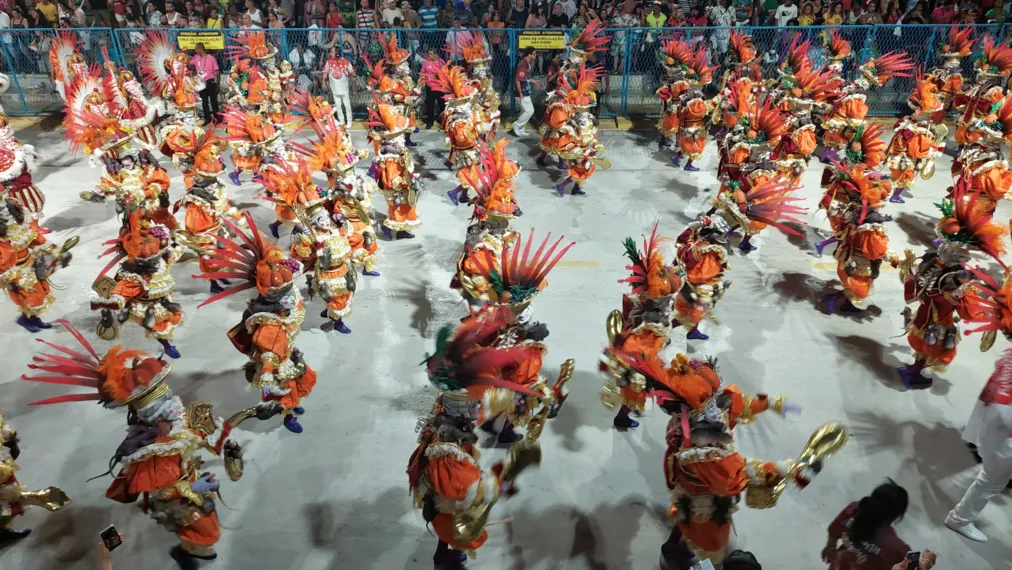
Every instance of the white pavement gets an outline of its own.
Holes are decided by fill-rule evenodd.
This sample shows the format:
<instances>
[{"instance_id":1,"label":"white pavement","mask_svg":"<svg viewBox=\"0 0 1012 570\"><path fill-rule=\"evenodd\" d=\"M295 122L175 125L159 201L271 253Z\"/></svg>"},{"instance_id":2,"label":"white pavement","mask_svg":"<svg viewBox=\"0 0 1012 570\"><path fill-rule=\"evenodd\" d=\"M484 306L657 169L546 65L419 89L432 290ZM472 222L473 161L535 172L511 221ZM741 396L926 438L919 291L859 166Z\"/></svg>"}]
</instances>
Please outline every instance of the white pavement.
<instances>
[{"instance_id":1,"label":"white pavement","mask_svg":"<svg viewBox=\"0 0 1012 570\"><path fill-rule=\"evenodd\" d=\"M773 511L741 510L735 517L735 544L752 552L770 570L820 569L827 525L842 508L890 476L909 490L912 504L897 532L916 550L930 548L939 553L939 569L981 570L1011 566L1009 497L999 497L985 510L979 527L993 539L984 545L970 543L941 524L972 478L976 465L958 436L1005 340L983 355L974 336L962 343L956 361L928 392L904 393L894 370L912 355L902 335L902 289L894 269L886 268L874 288L870 313L861 319L825 315L816 304L836 283L833 257L817 258L812 245L828 225L816 210L821 166L814 159L805 180L811 225L805 239L790 239L771 228L755 241L760 250L731 260L731 288L714 313L720 324L703 324L711 340L687 347L691 354L719 357L721 377L752 392L784 393L805 408L802 416L785 421L771 415L737 430L738 448L747 455L776 459L796 456L811 432L824 421L841 421L854 431L849 445L805 492L789 491ZM305 434L295 436L275 422L247 423L236 434L248 460L241 482L228 482L217 459L210 464L222 477L220 560L203 567L224 569L381 570L430 568L435 541L410 501L404 469L415 444L415 420L429 410L433 395L419 362L432 347L435 330L462 317L465 308L448 286L471 210L452 207L444 193L456 184L443 165L443 136L430 131L417 136L426 188L417 207L424 223L414 240L381 243L380 277L362 279L348 323L352 336L322 331L313 300L298 344L320 379L306 405ZM704 209L716 186L716 154L711 140L697 175L674 168L658 150L654 132L608 132L603 136L614 168L594 174L583 197L557 197L552 184L559 172L534 166L535 137L509 147L523 166L516 193L524 214L514 226L574 239L577 243L535 304L535 317L550 326L546 371L554 375L563 360L575 357L577 368L567 405L543 434L544 464L521 477L522 493L501 504L494 516L511 522L490 528L490 539L472 566L481 569L654 569L669 527L662 467L665 415L649 409L637 431L621 434L610 427L612 414L600 404L597 360L605 339L605 316L620 305L625 275L622 238L646 233L656 217L671 238ZM16 522L36 529L28 539L0 553L2 570L90 569L100 529L114 523L127 539L114 556L116 569L174 569L167 552L175 539L137 509L104 498L109 479L86 480L103 472L124 431L125 414L82 403L33 408L27 403L58 393L58 387L18 381L40 344L14 323L15 309L5 300L0 306L3 346L0 408L22 437L19 479L30 489L58 483L73 497L74 505L56 515L35 509ZM46 318L66 318L92 338L97 318L88 308L90 284L104 262L96 259L102 241L114 237L118 222L112 205L83 204L76 195L96 183L100 172L68 153L59 133L34 130L18 134L38 146L46 160L36 179L48 198L45 221L55 241L80 235L73 265L55 276L59 299ZM244 307L244 295L196 310L208 291L191 278L195 265L176 267L177 295L187 314L176 339L183 358L174 361L169 385L187 401L209 400L220 417L256 401L240 370L245 361L224 336ZM951 161L943 157L934 180L920 185L905 206L889 205L891 250L921 253L931 240ZM233 201L252 210L262 228L272 219L272 210L254 198L256 187L247 182ZM157 353L157 345L127 325L122 341ZM69 343L70 336L57 327L38 336ZM181 195L181 178L165 160L173 177L172 199ZM686 350L684 336L676 334L669 353ZM997 219L1007 220L1011 209L1002 204ZM486 460L504 451L490 448Z\"/></svg>"}]
</instances>

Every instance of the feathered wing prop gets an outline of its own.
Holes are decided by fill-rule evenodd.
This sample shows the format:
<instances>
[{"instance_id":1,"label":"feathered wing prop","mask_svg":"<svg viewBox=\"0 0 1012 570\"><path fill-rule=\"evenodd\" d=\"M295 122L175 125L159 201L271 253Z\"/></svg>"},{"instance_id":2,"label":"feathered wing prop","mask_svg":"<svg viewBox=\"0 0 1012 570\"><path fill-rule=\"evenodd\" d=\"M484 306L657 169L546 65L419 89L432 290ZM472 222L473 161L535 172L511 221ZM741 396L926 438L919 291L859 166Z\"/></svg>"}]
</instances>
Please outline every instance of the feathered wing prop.
<instances>
[{"instance_id":1,"label":"feathered wing prop","mask_svg":"<svg viewBox=\"0 0 1012 570\"><path fill-rule=\"evenodd\" d=\"M983 212L977 203L982 191L971 189L969 177L963 176L953 188L952 197L945 200L939 205L943 213L943 218L938 222L941 229L955 229L954 233L946 230L947 239L977 248L994 259L1006 270L1007 267L1000 257L1007 251L1003 240L1008 233L1004 227L994 222L992 216Z\"/></svg>"},{"instance_id":2,"label":"feathered wing prop","mask_svg":"<svg viewBox=\"0 0 1012 570\"><path fill-rule=\"evenodd\" d=\"M967 321L968 325L976 327L966 329L966 334L977 332L982 332L986 335L1001 332L1007 336L1012 334L1012 275L1006 274L1001 284L980 268L970 267L970 270L980 282L969 288L966 296L966 300L971 316ZM982 340L982 349L986 350L991 347L989 342Z\"/></svg>"},{"instance_id":3,"label":"feathered wing prop","mask_svg":"<svg viewBox=\"0 0 1012 570\"><path fill-rule=\"evenodd\" d=\"M799 216L805 215L808 210L794 204L803 201L802 197L795 195L801 190L801 186L796 186L778 175L770 180L752 187L745 196L746 208L745 214L750 220L766 224L775 227L788 234L801 237L803 234L786 225L785 222L792 222L803 226L807 224Z\"/></svg>"},{"instance_id":4,"label":"feathered wing prop","mask_svg":"<svg viewBox=\"0 0 1012 570\"><path fill-rule=\"evenodd\" d=\"M267 248L263 235L258 229L249 211L243 213L248 230L241 228L226 217L221 219L235 239L215 235L219 247L213 251L213 256L208 262L215 270L194 276L194 278L211 280L232 279L241 281L212 296L198 305L197 309L240 292L256 287L256 270L258 261L263 258Z\"/></svg>"},{"instance_id":5,"label":"feathered wing prop","mask_svg":"<svg viewBox=\"0 0 1012 570\"><path fill-rule=\"evenodd\" d=\"M552 233L546 236L531 258L529 254L534 237L532 228L527 239L518 238L514 244L506 245L502 251L501 276L503 290L509 292L512 303L520 302L541 290L547 284L546 277L551 270L576 243L571 242L559 251L559 246L565 237L561 237L546 251ZM523 247L522 258L519 254Z\"/></svg>"},{"instance_id":6,"label":"feathered wing prop","mask_svg":"<svg viewBox=\"0 0 1012 570\"><path fill-rule=\"evenodd\" d=\"M754 129L764 138L763 142L775 147L782 137L788 134L789 130L788 117L776 107L773 102L771 97L764 97L756 104L756 112L749 118Z\"/></svg>"},{"instance_id":7,"label":"feathered wing prop","mask_svg":"<svg viewBox=\"0 0 1012 570\"><path fill-rule=\"evenodd\" d=\"M68 61L69 57L78 51L77 38L76 34L67 29L62 29L57 31L56 36L53 41L50 48L50 58L55 61L63 81L67 81L69 73Z\"/></svg>"},{"instance_id":8,"label":"feathered wing prop","mask_svg":"<svg viewBox=\"0 0 1012 570\"><path fill-rule=\"evenodd\" d=\"M592 56L606 47L609 44L611 37L605 34L603 25L600 20L595 19L586 26L574 40L570 44L569 46L587 53Z\"/></svg>"},{"instance_id":9,"label":"feathered wing prop","mask_svg":"<svg viewBox=\"0 0 1012 570\"><path fill-rule=\"evenodd\" d=\"M802 41L803 34L797 34L787 48L787 52L784 61L788 66L792 74L796 74L802 69L806 67L811 67L811 62L808 57L808 54L811 50L811 40L806 39Z\"/></svg>"},{"instance_id":10,"label":"feathered wing prop","mask_svg":"<svg viewBox=\"0 0 1012 570\"><path fill-rule=\"evenodd\" d=\"M850 56L852 52L851 43L845 40L839 30L834 30L830 36L827 44L827 48L831 56L837 58L844 58Z\"/></svg>"},{"instance_id":11,"label":"feathered wing prop","mask_svg":"<svg viewBox=\"0 0 1012 570\"><path fill-rule=\"evenodd\" d=\"M890 79L898 77L911 77L910 71L914 69L914 62L906 52L897 52L893 51L873 59L864 65L871 69L874 76L876 77L878 86L884 86Z\"/></svg>"},{"instance_id":12,"label":"feathered wing prop","mask_svg":"<svg viewBox=\"0 0 1012 570\"><path fill-rule=\"evenodd\" d=\"M744 65L754 60L757 54L753 44L752 37L736 29L731 30L729 42L731 48L738 58L740 65Z\"/></svg>"},{"instance_id":13,"label":"feathered wing prop","mask_svg":"<svg viewBox=\"0 0 1012 570\"><path fill-rule=\"evenodd\" d=\"M798 72L797 77L797 87L802 90L803 96L812 100L817 103L827 102L831 95L835 93L843 85L843 79L831 70L824 68L818 68L806 67Z\"/></svg>"},{"instance_id":14,"label":"feathered wing prop","mask_svg":"<svg viewBox=\"0 0 1012 570\"><path fill-rule=\"evenodd\" d=\"M170 41L167 33L148 30L136 51L136 62L142 79L149 90L157 96L161 96L173 78L170 72L169 61L176 52L175 42Z\"/></svg>"},{"instance_id":15,"label":"feathered wing prop","mask_svg":"<svg viewBox=\"0 0 1012 570\"><path fill-rule=\"evenodd\" d=\"M847 157L853 163L862 162L872 168L878 167L884 161L887 144L882 137L886 129L877 123L865 122L858 130L852 139L852 146L846 150ZM856 149L852 147L856 145Z\"/></svg>"},{"instance_id":16,"label":"feathered wing prop","mask_svg":"<svg viewBox=\"0 0 1012 570\"><path fill-rule=\"evenodd\" d=\"M88 155L105 145L113 141L129 137L129 133L124 130L116 118L97 114L92 112L81 110L70 111L65 119L64 124L66 128L64 136L69 145L71 152L75 154L83 146Z\"/></svg>"},{"instance_id":17,"label":"feathered wing prop","mask_svg":"<svg viewBox=\"0 0 1012 570\"><path fill-rule=\"evenodd\" d=\"M636 243L632 237L627 237L623 242L625 249L625 255L630 259L631 264L624 267L631 272L631 275L618 281L620 283L627 283L632 289L633 294L645 294L649 287L648 279L650 271L650 265L663 244L673 242L670 238L659 236L659 220L654 222L650 236L642 236L642 250L637 250Z\"/></svg>"},{"instance_id":18,"label":"feathered wing prop","mask_svg":"<svg viewBox=\"0 0 1012 570\"><path fill-rule=\"evenodd\" d=\"M949 33L948 44L942 49L950 54L957 55L965 57L971 53L973 45L975 41L972 37L974 26L950 26Z\"/></svg>"}]
</instances>

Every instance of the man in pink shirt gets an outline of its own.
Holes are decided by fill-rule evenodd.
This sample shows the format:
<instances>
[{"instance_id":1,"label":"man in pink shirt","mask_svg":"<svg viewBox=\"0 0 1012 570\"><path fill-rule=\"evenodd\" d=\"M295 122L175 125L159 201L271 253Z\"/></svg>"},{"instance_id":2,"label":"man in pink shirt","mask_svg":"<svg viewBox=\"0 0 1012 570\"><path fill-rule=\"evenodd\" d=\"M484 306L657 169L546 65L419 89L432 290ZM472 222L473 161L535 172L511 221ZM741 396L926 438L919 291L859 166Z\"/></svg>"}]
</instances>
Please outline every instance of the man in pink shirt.
<instances>
[{"instance_id":1,"label":"man in pink shirt","mask_svg":"<svg viewBox=\"0 0 1012 570\"><path fill-rule=\"evenodd\" d=\"M209 123L220 118L220 113L218 99L218 78L219 66L214 56L207 52L203 43L197 43L194 55L191 58L190 63L194 68L199 78L204 81L205 87L200 93L203 110L204 120Z\"/></svg>"},{"instance_id":2,"label":"man in pink shirt","mask_svg":"<svg viewBox=\"0 0 1012 570\"><path fill-rule=\"evenodd\" d=\"M954 10L949 0L942 0L932 13L932 21L936 24L951 24L954 16Z\"/></svg>"},{"instance_id":3,"label":"man in pink shirt","mask_svg":"<svg viewBox=\"0 0 1012 570\"><path fill-rule=\"evenodd\" d=\"M425 123L426 129L432 128L432 125L438 121L439 117L443 110L444 104L441 95L437 92L430 88L426 88L425 105L426 114ZM437 70L441 69L446 63L443 59L439 57L439 51L434 47L430 47L422 64L421 71L423 74L427 73L433 73ZM437 105L439 109L437 113Z\"/></svg>"}]
</instances>

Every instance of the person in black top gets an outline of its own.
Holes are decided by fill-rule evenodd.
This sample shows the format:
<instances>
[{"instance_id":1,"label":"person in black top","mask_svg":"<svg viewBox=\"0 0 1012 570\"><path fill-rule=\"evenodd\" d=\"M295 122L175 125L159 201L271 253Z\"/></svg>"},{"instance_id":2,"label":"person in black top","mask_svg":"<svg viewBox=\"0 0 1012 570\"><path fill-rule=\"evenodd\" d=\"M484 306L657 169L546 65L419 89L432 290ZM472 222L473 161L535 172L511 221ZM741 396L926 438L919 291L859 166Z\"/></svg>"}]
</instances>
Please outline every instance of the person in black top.
<instances>
[{"instance_id":1,"label":"person in black top","mask_svg":"<svg viewBox=\"0 0 1012 570\"><path fill-rule=\"evenodd\" d=\"M552 14L548 17L547 24L548 28L565 28L569 26L569 18L563 11L561 3L557 2L553 8Z\"/></svg>"},{"instance_id":2,"label":"person in black top","mask_svg":"<svg viewBox=\"0 0 1012 570\"><path fill-rule=\"evenodd\" d=\"M510 7L506 20L510 23L513 28L521 29L525 27L529 12L529 11L524 0L515 0L513 4Z\"/></svg>"}]
</instances>

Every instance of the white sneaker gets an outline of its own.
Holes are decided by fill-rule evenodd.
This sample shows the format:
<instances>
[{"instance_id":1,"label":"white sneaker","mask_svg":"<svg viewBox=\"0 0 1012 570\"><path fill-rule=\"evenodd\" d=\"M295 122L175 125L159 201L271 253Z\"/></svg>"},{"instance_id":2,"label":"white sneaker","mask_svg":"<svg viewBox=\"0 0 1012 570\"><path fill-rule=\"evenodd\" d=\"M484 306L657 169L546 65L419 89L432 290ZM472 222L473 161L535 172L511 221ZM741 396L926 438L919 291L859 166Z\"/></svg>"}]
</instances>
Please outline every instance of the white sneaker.
<instances>
[{"instance_id":1,"label":"white sneaker","mask_svg":"<svg viewBox=\"0 0 1012 570\"><path fill-rule=\"evenodd\" d=\"M514 129L511 129L513 134L517 137L524 137L528 136L528 134L526 130L522 130L518 131L516 128L512 128Z\"/></svg>"},{"instance_id":2,"label":"white sneaker","mask_svg":"<svg viewBox=\"0 0 1012 570\"><path fill-rule=\"evenodd\" d=\"M970 540L982 543L986 543L988 540L987 536L978 529L972 522L961 525L957 523L947 516L944 524L948 528Z\"/></svg>"}]
</instances>

